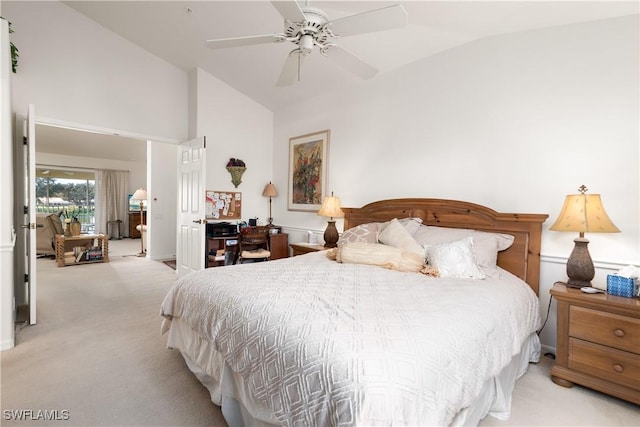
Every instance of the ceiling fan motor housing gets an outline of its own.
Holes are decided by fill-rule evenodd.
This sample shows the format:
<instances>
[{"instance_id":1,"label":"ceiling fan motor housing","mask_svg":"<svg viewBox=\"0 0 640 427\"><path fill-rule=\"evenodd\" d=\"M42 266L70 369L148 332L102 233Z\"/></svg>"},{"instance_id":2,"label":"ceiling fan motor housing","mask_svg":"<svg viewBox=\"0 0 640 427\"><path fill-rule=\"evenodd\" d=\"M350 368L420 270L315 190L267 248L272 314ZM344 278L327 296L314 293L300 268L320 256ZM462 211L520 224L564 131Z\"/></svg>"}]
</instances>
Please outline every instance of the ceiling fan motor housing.
<instances>
[{"instance_id":1,"label":"ceiling fan motor housing","mask_svg":"<svg viewBox=\"0 0 640 427\"><path fill-rule=\"evenodd\" d=\"M294 43L298 44L302 53L305 55L311 53L314 45L318 45L322 46L334 37L327 25L329 18L325 13L318 9L307 7L302 8L306 20L302 22L294 22L286 21L286 26L284 33L288 39L295 39Z\"/></svg>"}]
</instances>

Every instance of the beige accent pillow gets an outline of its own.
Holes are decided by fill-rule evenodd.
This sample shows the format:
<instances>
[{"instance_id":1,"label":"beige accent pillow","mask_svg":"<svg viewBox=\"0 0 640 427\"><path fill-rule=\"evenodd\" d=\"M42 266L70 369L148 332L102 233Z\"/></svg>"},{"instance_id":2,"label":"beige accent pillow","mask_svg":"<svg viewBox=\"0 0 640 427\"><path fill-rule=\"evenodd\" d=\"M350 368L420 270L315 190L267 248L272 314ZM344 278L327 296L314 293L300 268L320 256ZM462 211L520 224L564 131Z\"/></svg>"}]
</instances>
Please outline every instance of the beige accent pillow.
<instances>
[{"instance_id":1,"label":"beige accent pillow","mask_svg":"<svg viewBox=\"0 0 640 427\"><path fill-rule=\"evenodd\" d=\"M431 245L425 245L425 251L427 264L435 268L441 277L451 277L481 279L486 278L485 274L481 271L476 262L473 249L473 239L470 235L462 239L447 243L442 243Z\"/></svg>"},{"instance_id":2,"label":"beige accent pillow","mask_svg":"<svg viewBox=\"0 0 640 427\"><path fill-rule=\"evenodd\" d=\"M52 230L53 234L57 235L61 235L64 234L64 228L63 228L61 220L59 216L55 214L49 214L45 219L48 223L49 228Z\"/></svg>"},{"instance_id":3,"label":"beige accent pillow","mask_svg":"<svg viewBox=\"0 0 640 427\"><path fill-rule=\"evenodd\" d=\"M424 256L424 251L421 245L417 242L400 222L394 217L378 236L379 242L398 248Z\"/></svg>"},{"instance_id":4,"label":"beige accent pillow","mask_svg":"<svg viewBox=\"0 0 640 427\"><path fill-rule=\"evenodd\" d=\"M377 243L378 229L378 223L369 223L367 224L362 224L344 231L338 240L337 245L341 246L345 244L360 243Z\"/></svg>"},{"instance_id":5,"label":"beige accent pillow","mask_svg":"<svg viewBox=\"0 0 640 427\"><path fill-rule=\"evenodd\" d=\"M473 237L473 247L475 258L480 268L485 274L490 275L497 272L497 252L507 249L513 244L514 236L509 234L485 232L469 229L463 229L422 225L414 235L414 239L422 246L443 243L447 243L462 239L468 236Z\"/></svg>"},{"instance_id":6,"label":"beige accent pillow","mask_svg":"<svg viewBox=\"0 0 640 427\"><path fill-rule=\"evenodd\" d=\"M424 260L423 256L394 247L375 243L354 243L337 247L335 253L335 258L337 262L345 263L374 265L398 271L403 271L420 272L424 266Z\"/></svg>"}]
</instances>

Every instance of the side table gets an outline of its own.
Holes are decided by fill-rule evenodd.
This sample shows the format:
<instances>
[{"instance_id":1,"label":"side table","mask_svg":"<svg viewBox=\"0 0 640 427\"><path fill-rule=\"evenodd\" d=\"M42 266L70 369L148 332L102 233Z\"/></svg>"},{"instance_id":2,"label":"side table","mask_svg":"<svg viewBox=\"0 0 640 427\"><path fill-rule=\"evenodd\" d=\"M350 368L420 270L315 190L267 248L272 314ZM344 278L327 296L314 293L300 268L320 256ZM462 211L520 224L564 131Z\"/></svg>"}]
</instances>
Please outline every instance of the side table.
<instances>
[{"instance_id":1,"label":"side table","mask_svg":"<svg viewBox=\"0 0 640 427\"><path fill-rule=\"evenodd\" d=\"M312 252L322 251L330 248L325 248L323 245L303 243L292 243L290 245L292 252L292 256L296 256Z\"/></svg>"},{"instance_id":2,"label":"side table","mask_svg":"<svg viewBox=\"0 0 640 427\"><path fill-rule=\"evenodd\" d=\"M557 335L555 364L551 371L551 380L560 386L571 387L576 383L640 405L640 298L627 298L604 294L586 294L575 288L570 288L557 281L549 292L557 301Z\"/></svg>"},{"instance_id":3,"label":"side table","mask_svg":"<svg viewBox=\"0 0 640 427\"><path fill-rule=\"evenodd\" d=\"M75 265L102 262L109 262L108 245L108 236L104 234L83 234L76 236L55 235L55 248L56 260L58 267L63 267L69 265ZM66 247L73 245L70 252L66 252ZM83 249L77 252L73 249L78 246Z\"/></svg>"}]
</instances>

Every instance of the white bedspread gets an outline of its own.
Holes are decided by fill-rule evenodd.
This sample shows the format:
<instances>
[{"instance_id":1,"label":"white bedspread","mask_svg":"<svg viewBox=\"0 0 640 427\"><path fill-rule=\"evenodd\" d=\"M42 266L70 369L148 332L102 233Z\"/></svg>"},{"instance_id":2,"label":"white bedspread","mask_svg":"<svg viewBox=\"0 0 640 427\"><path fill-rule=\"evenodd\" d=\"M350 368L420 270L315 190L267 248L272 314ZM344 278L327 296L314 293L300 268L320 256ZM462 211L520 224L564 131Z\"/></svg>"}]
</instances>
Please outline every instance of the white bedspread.
<instances>
[{"instance_id":1,"label":"white bedspread","mask_svg":"<svg viewBox=\"0 0 640 427\"><path fill-rule=\"evenodd\" d=\"M486 380L498 374L520 350L523 342L539 325L538 299L526 284L502 269L499 278L482 280L434 278L417 273L404 273L373 266L337 263L329 260L321 252L276 261L209 269L189 275L177 281L161 305L166 330L172 317L179 317L220 353L232 370L240 374L256 402L274 414L283 425L327 426L332 425L448 425L458 411L470 405Z\"/></svg>"}]
</instances>

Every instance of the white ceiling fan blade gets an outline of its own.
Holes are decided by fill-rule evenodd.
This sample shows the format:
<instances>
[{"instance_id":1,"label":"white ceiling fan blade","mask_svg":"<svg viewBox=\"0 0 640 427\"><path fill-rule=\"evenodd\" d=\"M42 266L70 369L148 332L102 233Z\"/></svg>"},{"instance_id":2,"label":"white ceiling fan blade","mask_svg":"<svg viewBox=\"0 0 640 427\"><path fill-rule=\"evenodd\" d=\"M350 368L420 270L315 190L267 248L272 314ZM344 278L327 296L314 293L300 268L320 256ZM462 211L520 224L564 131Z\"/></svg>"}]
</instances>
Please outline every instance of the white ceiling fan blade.
<instances>
[{"instance_id":1,"label":"white ceiling fan blade","mask_svg":"<svg viewBox=\"0 0 640 427\"><path fill-rule=\"evenodd\" d=\"M209 48L214 49L218 49L236 47L269 43L283 41L283 37L275 34L268 34L270 35L250 36L246 37L228 38L207 40L206 43Z\"/></svg>"},{"instance_id":2,"label":"white ceiling fan blade","mask_svg":"<svg viewBox=\"0 0 640 427\"><path fill-rule=\"evenodd\" d=\"M327 52L327 58L331 60L338 65L350 71L364 79L369 79L375 76L379 71L374 67L365 62L340 46L334 46Z\"/></svg>"},{"instance_id":3,"label":"white ceiling fan blade","mask_svg":"<svg viewBox=\"0 0 640 427\"><path fill-rule=\"evenodd\" d=\"M399 28L407 25L407 13L401 5L395 5L387 7L344 17L331 21L331 29L336 36L345 37L360 34Z\"/></svg>"},{"instance_id":4,"label":"white ceiling fan blade","mask_svg":"<svg viewBox=\"0 0 640 427\"><path fill-rule=\"evenodd\" d=\"M288 1L272 1L273 6L275 7L285 20L292 22L301 22L305 21L305 17L303 12L295 0L290 0Z\"/></svg>"},{"instance_id":5,"label":"white ceiling fan blade","mask_svg":"<svg viewBox=\"0 0 640 427\"><path fill-rule=\"evenodd\" d=\"M280 87L287 86L291 86L299 77L300 66L302 61L304 57L298 49L296 49L289 54L286 60L278 80L276 86Z\"/></svg>"}]
</instances>

